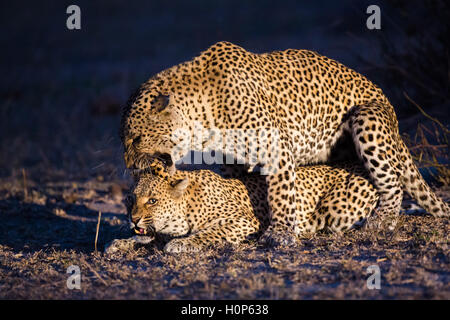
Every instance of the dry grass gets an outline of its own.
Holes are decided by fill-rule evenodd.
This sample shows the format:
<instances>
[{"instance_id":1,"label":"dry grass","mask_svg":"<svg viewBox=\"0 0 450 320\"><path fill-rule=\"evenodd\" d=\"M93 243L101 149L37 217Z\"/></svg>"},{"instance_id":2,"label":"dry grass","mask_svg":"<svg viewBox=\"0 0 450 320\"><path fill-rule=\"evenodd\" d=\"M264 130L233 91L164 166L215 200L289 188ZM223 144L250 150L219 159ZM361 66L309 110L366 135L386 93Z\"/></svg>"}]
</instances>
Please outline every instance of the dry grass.
<instances>
[{"instance_id":1,"label":"dry grass","mask_svg":"<svg viewBox=\"0 0 450 320\"><path fill-rule=\"evenodd\" d=\"M449 139L450 131L441 122L424 111L424 109L415 102L405 93L405 97L409 101L420 111L423 116L431 121L429 125L418 123L415 136L412 138L407 135L404 135L405 140L414 159L420 168L424 168L433 179L442 185L446 186L450 186L450 157L449 159L450 149Z\"/></svg>"}]
</instances>

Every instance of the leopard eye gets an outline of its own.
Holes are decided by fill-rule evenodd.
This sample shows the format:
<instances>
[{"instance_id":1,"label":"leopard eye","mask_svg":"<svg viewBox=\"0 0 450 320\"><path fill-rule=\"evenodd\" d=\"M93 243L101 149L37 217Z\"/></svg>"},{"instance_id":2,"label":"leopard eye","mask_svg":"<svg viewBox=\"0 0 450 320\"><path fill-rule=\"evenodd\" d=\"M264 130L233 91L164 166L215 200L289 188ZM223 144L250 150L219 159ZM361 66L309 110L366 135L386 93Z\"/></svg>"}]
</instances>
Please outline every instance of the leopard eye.
<instances>
[{"instance_id":1,"label":"leopard eye","mask_svg":"<svg viewBox=\"0 0 450 320\"><path fill-rule=\"evenodd\" d=\"M150 205L154 205L157 201L157 199L152 198L148 200L146 204Z\"/></svg>"}]
</instances>

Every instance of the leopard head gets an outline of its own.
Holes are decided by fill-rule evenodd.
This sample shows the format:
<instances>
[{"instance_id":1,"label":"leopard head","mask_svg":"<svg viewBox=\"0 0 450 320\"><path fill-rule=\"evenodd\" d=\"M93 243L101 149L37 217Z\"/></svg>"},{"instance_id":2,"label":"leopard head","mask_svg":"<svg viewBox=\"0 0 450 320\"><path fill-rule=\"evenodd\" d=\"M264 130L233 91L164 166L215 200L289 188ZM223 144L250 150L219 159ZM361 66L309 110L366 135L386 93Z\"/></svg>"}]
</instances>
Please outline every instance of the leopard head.
<instances>
[{"instance_id":1,"label":"leopard head","mask_svg":"<svg viewBox=\"0 0 450 320\"><path fill-rule=\"evenodd\" d=\"M152 162L156 159L163 161L167 167L174 171L174 161L178 156L174 153L176 149L177 143L175 132L179 129L183 128L181 115L179 111L170 105L170 97L160 94L156 95L149 95L143 99L135 99L131 104L122 120L122 125L121 136L124 147L124 158L127 168L132 169L144 169L149 167ZM150 109L147 105L150 104ZM151 101L147 100L151 98Z\"/></svg>"},{"instance_id":2,"label":"leopard head","mask_svg":"<svg viewBox=\"0 0 450 320\"><path fill-rule=\"evenodd\" d=\"M189 188L189 179L185 176L178 173L172 176L168 176L159 174L153 170L147 169L135 174L135 183L127 197L126 203L130 224L135 233L139 235L153 235L156 233L173 236L181 236L189 233L189 227L185 212L186 201L184 196Z\"/></svg>"}]
</instances>

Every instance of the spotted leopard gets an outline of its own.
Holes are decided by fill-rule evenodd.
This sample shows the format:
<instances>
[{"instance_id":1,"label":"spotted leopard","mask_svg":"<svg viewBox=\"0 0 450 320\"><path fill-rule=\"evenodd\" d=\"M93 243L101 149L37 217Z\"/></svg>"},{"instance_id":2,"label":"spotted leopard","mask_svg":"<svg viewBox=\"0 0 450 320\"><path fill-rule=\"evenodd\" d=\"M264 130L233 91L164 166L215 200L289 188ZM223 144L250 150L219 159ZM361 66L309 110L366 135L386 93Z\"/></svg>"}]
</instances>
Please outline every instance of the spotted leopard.
<instances>
[{"instance_id":1,"label":"spotted leopard","mask_svg":"<svg viewBox=\"0 0 450 320\"><path fill-rule=\"evenodd\" d=\"M145 82L130 99L123 111L121 123L121 137L125 151L124 156L127 167L145 169L156 157L164 160L173 171L175 161L180 159L173 136L176 129L184 128L195 133L198 122L205 128L217 128L224 135L226 130L235 129L276 132L279 138L265 150L268 159L276 159L275 164L271 162L257 163L267 171L267 198L270 210L270 226L262 239L269 243L293 243L295 230L307 217L307 212L297 213L296 204L303 201L303 194L296 193L297 172L295 168L299 166L329 162L337 143L346 137L351 141L370 178L380 195L378 210L380 214L397 214L400 210L404 190L408 192L425 210L435 216L449 216L450 207L437 197L421 176L399 133L397 118L393 107L381 89L362 75L331 59L308 50L289 50L258 54L250 52L232 43L220 42L213 45L193 59L160 72ZM246 142L241 141L232 155L238 160L241 151L249 147ZM249 165L249 159L240 159Z\"/></svg>"},{"instance_id":2,"label":"spotted leopard","mask_svg":"<svg viewBox=\"0 0 450 320\"><path fill-rule=\"evenodd\" d=\"M132 228L139 236L135 237L136 241L152 239L158 234L176 238L165 244L165 252L184 252L197 251L212 245L226 243L236 244L251 239L256 239L269 225L269 207L267 201L267 187L264 177L257 174L244 176L240 179L225 178L209 170L176 171L172 176L158 166L153 166L150 170L146 169L135 174L135 182L127 199L128 214ZM325 229L339 233L362 225L375 208L379 197L375 188L369 181L363 167L359 165L317 165L296 168L296 193L303 196L297 198L296 209L298 216L295 234L300 237Z\"/></svg>"}]
</instances>

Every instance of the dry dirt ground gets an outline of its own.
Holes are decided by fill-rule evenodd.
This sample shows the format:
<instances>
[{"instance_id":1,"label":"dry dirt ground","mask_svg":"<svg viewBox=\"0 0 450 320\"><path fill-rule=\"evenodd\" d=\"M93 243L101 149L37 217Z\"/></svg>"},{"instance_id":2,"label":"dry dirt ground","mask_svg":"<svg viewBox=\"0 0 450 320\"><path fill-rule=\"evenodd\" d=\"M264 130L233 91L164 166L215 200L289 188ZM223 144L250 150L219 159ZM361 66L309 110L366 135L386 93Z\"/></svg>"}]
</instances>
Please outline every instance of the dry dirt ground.
<instances>
[{"instance_id":1,"label":"dry dirt ground","mask_svg":"<svg viewBox=\"0 0 450 320\"><path fill-rule=\"evenodd\" d=\"M321 234L301 241L300 247L268 249L251 243L236 248L223 247L196 254L169 255L154 247L141 247L109 258L101 253L105 244L114 238L128 236L122 199L128 185L125 181L105 182L101 178L82 182L49 183L36 185L32 181L24 180L5 180L0 183L0 210L2 217L0 228L0 299L244 299L450 299L449 234L449 220L438 220L426 215L402 215L398 230L391 233L370 229L357 230L343 236ZM72 265L80 266L81 273L81 289L67 289L67 268ZM381 290L369 290L366 283L369 276L367 267L378 264L381 274ZM97 254L94 249L98 211L102 211ZM442 190L441 195L449 194L448 190Z\"/></svg>"}]
</instances>

